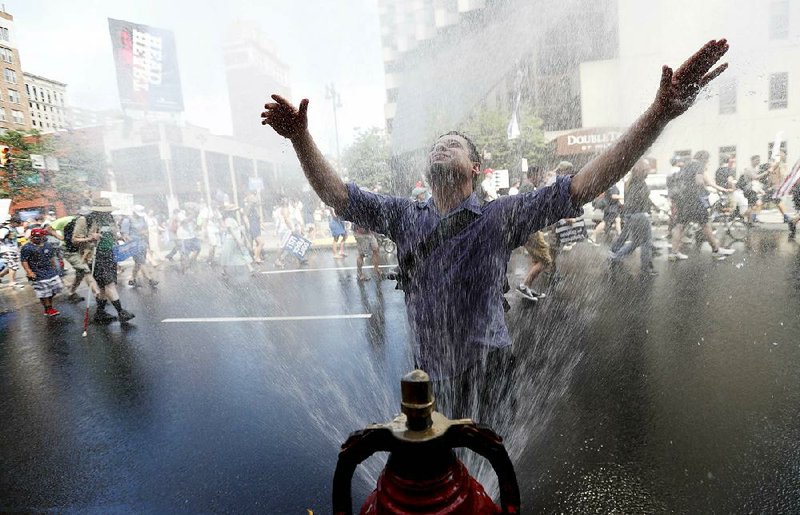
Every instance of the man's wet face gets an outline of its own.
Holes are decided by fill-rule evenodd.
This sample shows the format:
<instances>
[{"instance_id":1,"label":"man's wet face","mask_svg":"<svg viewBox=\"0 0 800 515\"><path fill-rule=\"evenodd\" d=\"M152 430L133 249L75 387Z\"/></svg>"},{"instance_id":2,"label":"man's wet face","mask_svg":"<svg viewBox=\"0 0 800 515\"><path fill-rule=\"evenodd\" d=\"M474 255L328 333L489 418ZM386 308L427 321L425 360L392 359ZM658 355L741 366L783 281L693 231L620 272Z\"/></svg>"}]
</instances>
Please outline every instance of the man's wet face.
<instances>
[{"instance_id":1,"label":"man's wet face","mask_svg":"<svg viewBox=\"0 0 800 515\"><path fill-rule=\"evenodd\" d=\"M429 153L429 166L427 178L430 183L440 186L460 184L464 181L471 181L473 173L473 163L469 156L469 149L467 141L463 137L456 135L446 135L438 139Z\"/></svg>"}]
</instances>

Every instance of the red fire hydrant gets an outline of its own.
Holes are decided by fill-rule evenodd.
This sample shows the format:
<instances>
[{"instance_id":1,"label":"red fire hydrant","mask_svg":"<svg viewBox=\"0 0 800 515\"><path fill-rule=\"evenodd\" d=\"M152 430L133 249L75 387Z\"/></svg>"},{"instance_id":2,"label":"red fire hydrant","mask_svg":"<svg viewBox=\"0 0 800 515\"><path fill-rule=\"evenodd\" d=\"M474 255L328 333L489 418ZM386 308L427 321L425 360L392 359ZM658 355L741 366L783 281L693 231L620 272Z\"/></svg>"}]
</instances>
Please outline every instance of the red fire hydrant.
<instances>
[{"instance_id":1,"label":"red fire hydrant","mask_svg":"<svg viewBox=\"0 0 800 515\"><path fill-rule=\"evenodd\" d=\"M388 424L371 425L363 430L352 433L342 446L334 476L332 498L334 515L348 515L352 513L351 482L356 466L376 452L389 452L390 456L374 490L361 509L361 515L410 514L519 514L520 494L513 466L499 436L487 427L476 424L469 419L451 420L435 411L429 376L421 370L416 370L401 378L401 414ZM460 447L470 449L488 460L499 477L501 507L497 506L456 456L453 449Z\"/></svg>"}]
</instances>

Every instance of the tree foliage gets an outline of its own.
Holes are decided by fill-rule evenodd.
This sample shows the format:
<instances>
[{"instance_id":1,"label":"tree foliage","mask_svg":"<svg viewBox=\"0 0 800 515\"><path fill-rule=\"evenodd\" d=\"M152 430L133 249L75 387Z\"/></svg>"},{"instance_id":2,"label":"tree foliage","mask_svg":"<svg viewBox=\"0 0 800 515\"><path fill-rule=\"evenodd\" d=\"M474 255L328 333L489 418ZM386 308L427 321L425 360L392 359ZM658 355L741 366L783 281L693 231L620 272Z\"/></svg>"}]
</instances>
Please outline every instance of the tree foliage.
<instances>
[{"instance_id":1,"label":"tree foliage","mask_svg":"<svg viewBox=\"0 0 800 515\"><path fill-rule=\"evenodd\" d=\"M28 132L8 131L0 136L0 144L11 148L13 166L0 169L3 179L0 183L0 195L17 200L27 200L43 195L53 200L61 201L71 209L86 201L88 190L104 186L105 168L105 156L87 134L78 133L40 134L36 129ZM41 171L33 168L31 154L57 158L59 170L51 170Z\"/></svg>"},{"instance_id":2,"label":"tree foliage","mask_svg":"<svg viewBox=\"0 0 800 515\"><path fill-rule=\"evenodd\" d=\"M543 160L547 152L547 147L542 129L542 121L527 109L522 109L518 119L520 131L519 138L508 140L507 132L510 116L508 112L483 107L477 111L459 127L460 131L466 134L474 143L483 157L492 156L488 159L484 159L484 165L496 169L507 169L513 173L519 173L520 158L526 158L530 164L534 164Z\"/></svg>"},{"instance_id":3,"label":"tree foliage","mask_svg":"<svg viewBox=\"0 0 800 515\"><path fill-rule=\"evenodd\" d=\"M31 198L37 195L42 185L42 178L40 173L32 167L30 154L43 154L46 147L43 143L37 131L23 132L10 130L0 135L0 144L11 148L11 165L1 169L2 177L0 184L0 193L3 197L23 200Z\"/></svg>"},{"instance_id":4,"label":"tree foliage","mask_svg":"<svg viewBox=\"0 0 800 515\"><path fill-rule=\"evenodd\" d=\"M383 130L376 127L360 130L351 146L346 148L342 156L342 163L345 174L351 179L366 187L373 187L378 184L387 185L390 180L390 173L389 160L391 156L391 150L388 139Z\"/></svg>"},{"instance_id":5,"label":"tree foliage","mask_svg":"<svg viewBox=\"0 0 800 515\"><path fill-rule=\"evenodd\" d=\"M91 138L91 134L77 133L68 133L55 136L51 141L51 150L54 156L58 158L60 171L51 175L52 186L58 193L58 197L65 205L75 208L86 202L90 195L90 190L97 190L106 187L106 159L104 153Z\"/></svg>"}]
</instances>

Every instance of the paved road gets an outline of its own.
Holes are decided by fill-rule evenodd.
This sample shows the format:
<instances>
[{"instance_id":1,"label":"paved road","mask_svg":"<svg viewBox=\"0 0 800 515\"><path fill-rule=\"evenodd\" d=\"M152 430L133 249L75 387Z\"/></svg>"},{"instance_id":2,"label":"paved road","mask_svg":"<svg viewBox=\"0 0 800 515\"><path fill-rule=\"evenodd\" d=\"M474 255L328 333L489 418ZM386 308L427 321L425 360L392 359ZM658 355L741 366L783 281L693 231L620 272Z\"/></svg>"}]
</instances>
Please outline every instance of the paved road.
<instances>
[{"instance_id":1,"label":"paved road","mask_svg":"<svg viewBox=\"0 0 800 515\"><path fill-rule=\"evenodd\" d=\"M46 320L35 305L25 306L0 317L0 511L135 512L200 512L327 513L338 446L350 431L390 418L399 408L398 378L410 368L403 301L391 282L356 283L353 269L340 269L324 252L313 257L310 271L234 276L228 283L201 271L182 276L166 270L160 289L125 290L124 301L138 316L130 326L91 326L88 338L81 338L81 307L61 303L63 316ZM562 258L563 280L550 286L548 299L535 307L511 295L510 324L519 361L517 424L507 440L516 464L527 512L797 512L800 508L800 429L798 425L800 344L800 249L785 241L785 232L758 232L727 261L712 261L707 246L682 263L657 262L661 276L646 282L631 274L609 275L603 263L603 249L580 244ZM376 457L363 466L354 483L354 498L363 500L382 465ZM514 257L509 273L518 279L526 267L526 257ZM491 485L492 476L473 463L481 479Z\"/></svg>"}]
</instances>

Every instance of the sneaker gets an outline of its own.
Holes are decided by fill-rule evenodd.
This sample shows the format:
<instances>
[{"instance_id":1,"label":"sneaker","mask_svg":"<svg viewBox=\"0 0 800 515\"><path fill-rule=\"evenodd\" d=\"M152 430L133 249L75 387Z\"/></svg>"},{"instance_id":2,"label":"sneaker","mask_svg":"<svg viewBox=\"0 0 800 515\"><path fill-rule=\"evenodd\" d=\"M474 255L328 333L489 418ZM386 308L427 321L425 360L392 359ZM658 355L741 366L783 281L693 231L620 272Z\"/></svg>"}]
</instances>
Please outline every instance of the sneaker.
<instances>
[{"instance_id":1,"label":"sneaker","mask_svg":"<svg viewBox=\"0 0 800 515\"><path fill-rule=\"evenodd\" d=\"M671 252L668 255L668 261L687 260L688 256L679 252L675 253Z\"/></svg>"},{"instance_id":2,"label":"sneaker","mask_svg":"<svg viewBox=\"0 0 800 515\"><path fill-rule=\"evenodd\" d=\"M655 269L649 268L651 269L646 269L641 271L640 274L643 278L650 277L655 277L659 275L657 271Z\"/></svg>"},{"instance_id":3,"label":"sneaker","mask_svg":"<svg viewBox=\"0 0 800 515\"><path fill-rule=\"evenodd\" d=\"M562 247L562 249L564 252L568 252L572 250L575 244L573 243L571 244L567 244Z\"/></svg>"},{"instance_id":4,"label":"sneaker","mask_svg":"<svg viewBox=\"0 0 800 515\"><path fill-rule=\"evenodd\" d=\"M721 247L716 250L717 251L712 252L712 256L716 257L723 256L727 256L731 255L735 253L735 250L730 248L725 248Z\"/></svg>"},{"instance_id":5,"label":"sneaker","mask_svg":"<svg viewBox=\"0 0 800 515\"><path fill-rule=\"evenodd\" d=\"M116 317L102 310L97 310L93 318L94 322L102 324L106 324L116 320Z\"/></svg>"},{"instance_id":6,"label":"sneaker","mask_svg":"<svg viewBox=\"0 0 800 515\"><path fill-rule=\"evenodd\" d=\"M72 293L73 294L68 295L67 300L70 302L76 303L84 301L85 299L84 297L80 295L76 292Z\"/></svg>"},{"instance_id":7,"label":"sneaker","mask_svg":"<svg viewBox=\"0 0 800 515\"><path fill-rule=\"evenodd\" d=\"M587 242L592 245L597 247L601 246L601 244L596 242L591 238L587 238Z\"/></svg>"},{"instance_id":8,"label":"sneaker","mask_svg":"<svg viewBox=\"0 0 800 515\"><path fill-rule=\"evenodd\" d=\"M535 292L531 290L523 284L519 284L516 289L517 293L521 295L524 298L531 301L537 301L538 297Z\"/></svg>"},{"instance_id":9,"label":"sneaker","mask_svg":"<svg viewBox=\"0 0 800 515\"><path fill-rule=\"evenodd\" d=\"M135 288L137 288L141 286L141 284L137 281L132 279L128 281L128 286Z\"/></svg>"},{"instance_id":10,"label":"sneaker","mask_svg":"<svg viewBox=\"0 0 800 515\"><path fill-rule=\"evenodd\" d=\"M152 279L149 280L149 285L151 288L155 288L159 283L159 281Z\"/></svg>"},{"instance_id":11,"label":"sneaker","mask_svg":"<svg viewBox=\"0 0 800 515\"><path fill-rule=\"evenodd\" d=\"M60 312L57 310L51 307L51 308L46 309L44 314L49 317L60 315Z\"/></svg>"},{"instance_id":12,"label":"sneaker","mask_svg":"<svg viewBox=\"0 0 800 515\"><path fill-rule=\"evenodd\" d=\"M118 314L118 318L121 323L124 323L136 317L135 316L134 314L123 309L121 310L120 310Z\"/></svg>"},{"instance_id":13,"label":"sneaker","mask_svg":"<svg viewBox=\"0 0 800 515\"><path fill-rule=\"evenodd\" d=\"M24 289L25 287L25 285L21 283L15 283L14 282L13 287L19 289Z\"/></svg>"},{"instance_id":14,"label":"sneaker","mask_svg":"<svg viewBox=\"0 0 800 515\"><path fill-rule=\"evenodd\" d=\"M528 291L538 299L542 299L546 297L546 294L544 293L538 292L529 288Z\"/></svg>"}]
</instances>

